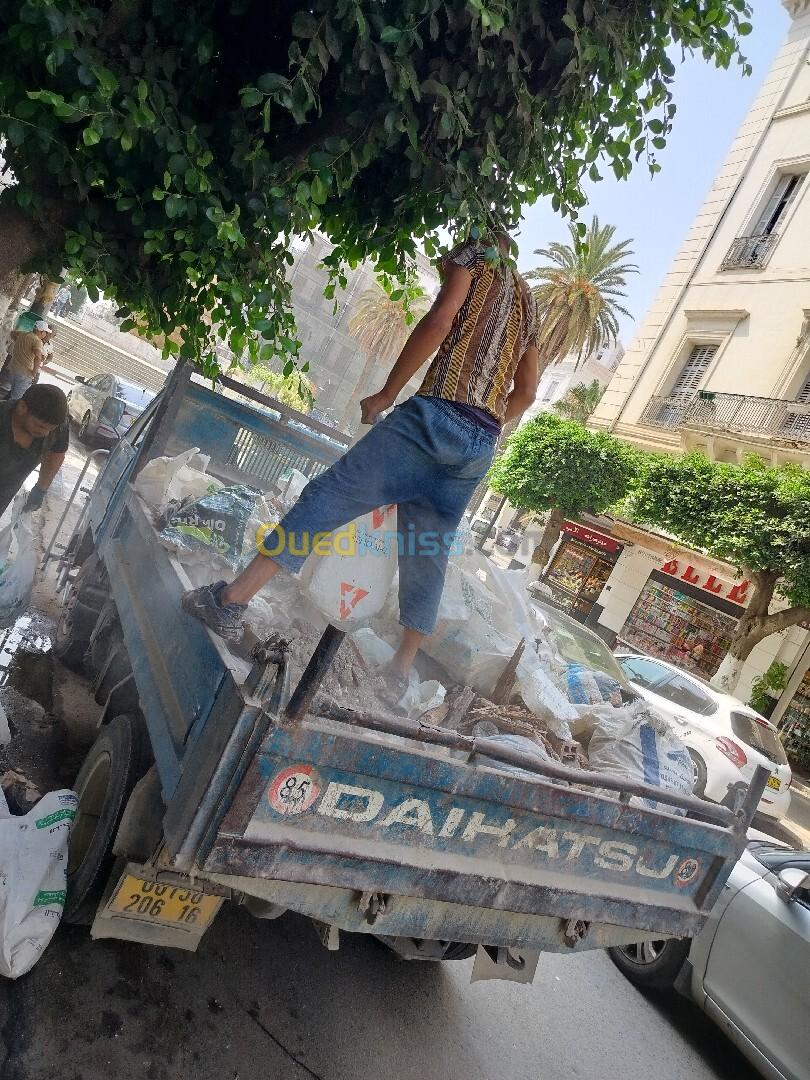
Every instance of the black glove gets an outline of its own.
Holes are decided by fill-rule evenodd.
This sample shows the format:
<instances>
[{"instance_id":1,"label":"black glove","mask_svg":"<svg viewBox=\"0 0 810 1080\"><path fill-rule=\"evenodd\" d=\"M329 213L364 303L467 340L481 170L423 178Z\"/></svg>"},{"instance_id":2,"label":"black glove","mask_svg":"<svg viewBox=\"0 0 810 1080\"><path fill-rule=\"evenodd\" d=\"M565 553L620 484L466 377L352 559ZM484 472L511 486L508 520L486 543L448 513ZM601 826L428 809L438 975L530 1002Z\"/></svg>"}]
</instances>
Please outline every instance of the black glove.
<instances>
[{"instance_id":1,"label":"black glove","mask_svg":"<svg viewBox=\"0 0 810 1080\"><path fill-rule=\"evenodd\" d=\"M42 506L46 494L46 490L34 485L23 507L23 512L29 512L39 510Z\"/></svg>"}]
</instances>

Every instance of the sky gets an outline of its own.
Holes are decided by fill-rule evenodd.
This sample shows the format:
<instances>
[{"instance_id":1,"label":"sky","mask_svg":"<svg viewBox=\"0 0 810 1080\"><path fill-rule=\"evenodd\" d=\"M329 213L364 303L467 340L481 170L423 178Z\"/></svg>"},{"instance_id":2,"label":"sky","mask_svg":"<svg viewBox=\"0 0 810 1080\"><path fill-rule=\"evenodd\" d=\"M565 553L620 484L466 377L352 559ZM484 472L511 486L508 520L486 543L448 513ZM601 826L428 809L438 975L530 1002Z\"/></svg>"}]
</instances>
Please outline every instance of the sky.
<instances>
[{"instance_id":1,"label":"sky","mask_svg":"<svg viewBox=\"0 0 810 1080\"><path fill-rule=\"evenodd\" d=\"M626 306L634 318L621 321L622 341L628 346L635 323L640 323L709 188L748 109L785 36L790 20L780 0L752 0L754 31L743 41L744 51L753 66L753 75L745 79L736 65L723 72L699 57L679 64L673 90L677 112L666 149L657 155L663 170L652 178L642 158L627 181L616 181L610 171L601 182L584 184L589 205L580 211L580 219L588 222L595 213L602 223L616 225L616 239L633 238L634 261L640 272L628 279ZM519 267L524 271L541 262L532 251L555 240L567 242L569 238L566 222L552 210L549 199L528 208L518 237Z\"/></svg>"}]
</instances>

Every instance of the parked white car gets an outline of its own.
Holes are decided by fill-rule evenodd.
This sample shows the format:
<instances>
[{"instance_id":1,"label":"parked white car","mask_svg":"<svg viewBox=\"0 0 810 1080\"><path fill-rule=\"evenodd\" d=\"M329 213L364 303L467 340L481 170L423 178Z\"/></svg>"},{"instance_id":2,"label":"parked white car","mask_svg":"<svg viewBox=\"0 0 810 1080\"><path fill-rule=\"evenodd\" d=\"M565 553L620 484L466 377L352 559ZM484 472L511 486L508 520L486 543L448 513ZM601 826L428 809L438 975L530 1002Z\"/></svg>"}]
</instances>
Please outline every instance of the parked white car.
<instances>
[{"instance_id":1,"label":"parked white car","mask_svg":"<svg viewBox=\"0 0 810 1080\"><path fill-rule=\"evenodd\" d=\"M768 785L758 807L760 813L779 821L787 814L790 805L792 773L776 729L772 723L733 696L716 691L707 683L664 661L638 654L621 654L616 657L634 688L659 712L672 721L675 731L689 749L695 772L694 793L715 802L722 802L730 785L740 781L750 783L757 765L765 765L770 771Z\"/></svg>"},{"instance_id":2,"label":"parked white car","mask_svg":"<svg viewBox=\"0 0 810 1080\"><path fill-rule=\"evenodd\" d=\"M810 1072L810 853L789 849L770 840L753 841L736 864L701 933L693 940L668 939L609 949L613 961L630 980L641 987L663 989L675 986L699 1005L768 1080L808 1080Z\"/></svg>"},{"instance_id":3,"label":"parked white car","mask_svg":"<svg viewBox=\"0 0 810 1080\"><path fill-rule=\"evenodd\" d=\"M132 423L143 411L155 397L154 392L110 374L100 374L88 379L78 375L75 380L76 384L67 395L69 415L79 426L78 437L83 442L97 441L113 444L125 435Z\"/></svg>"}]
</instances>

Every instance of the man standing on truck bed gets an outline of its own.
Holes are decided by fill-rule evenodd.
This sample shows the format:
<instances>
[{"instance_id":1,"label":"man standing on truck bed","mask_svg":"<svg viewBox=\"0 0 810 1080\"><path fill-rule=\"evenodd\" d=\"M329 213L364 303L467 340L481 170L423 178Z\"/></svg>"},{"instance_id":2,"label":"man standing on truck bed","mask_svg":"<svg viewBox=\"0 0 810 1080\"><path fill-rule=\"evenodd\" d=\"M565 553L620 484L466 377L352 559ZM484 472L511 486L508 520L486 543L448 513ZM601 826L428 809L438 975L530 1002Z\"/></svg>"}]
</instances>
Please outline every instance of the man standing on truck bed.
<instances>
[{"instance_id":1,"label":"man standing on truck bed","mask_svg":"<svg viewBox=\"0 0 810 1080\"><path fill-rule=\"evenodd\" d=\"M442 286L429 312L418 323L395 363L381 391L361 400L362 423L375 426L335 464L308 483L295 505L261 543L278 552L280 532L284 545L279 554L259 554L229 586L223 581L185 593L182 607L229 641L241 639L242 621L247 604L282 569L300 571L315 534L333 531L377 507L396 503L399 540L399 605L403 636L391 666L401 676L409 671L422 640L434 630L445 577L448 555L459 523L473 491L489 469L502 424L521 415L535 398L538 378L536 310L530 287L505 261L487 261L483 242L467 241L450 252L442 261ZM413 375L436 352L418 393L380 419ZM508 236L499 233L496 240L504 256L508 251Z\"/></svg>"}]
</instances>

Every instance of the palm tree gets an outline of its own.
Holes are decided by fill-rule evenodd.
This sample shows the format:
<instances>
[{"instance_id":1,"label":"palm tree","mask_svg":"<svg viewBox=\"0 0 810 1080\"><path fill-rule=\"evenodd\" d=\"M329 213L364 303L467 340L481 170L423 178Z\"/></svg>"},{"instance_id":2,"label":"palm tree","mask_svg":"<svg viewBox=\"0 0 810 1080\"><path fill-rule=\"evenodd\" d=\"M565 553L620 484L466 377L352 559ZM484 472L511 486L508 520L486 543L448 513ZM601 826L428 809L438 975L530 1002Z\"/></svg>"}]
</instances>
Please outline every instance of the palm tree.
<instances>
[{"instance_id":1,"label":"palm tree","mask_svg":"<svg viewBox=\"0 0 810 1080\"><path fill-rule=\"evenodd\" d=\"M348 324L349 331L367 353L367 359L352 398L358 400L365 394L372 368L377 364L394 361L410 333L405 306L402 298L394 300L379 286L375 285L360 296ZM429 308L429 299L425 296L417 296L410 301L410 310L412 315L419 319Z\"/></svg>"},{"instance_id":2,"label":"palm tree","mask_svg":"<svg viewBox=\"0 0 810 1080\"><path fill-rule=\"evenodd\" d=\"M576 421L584 425L599 403L606 388L595 378L589 385L581 382L569 389L563 398L552 405L553 410L563 418Z\"/></svg>"},{"instance_id":3,"label":"palm tree","mask_svg":"<svg viewBox=\"0 0 810 1080\"><path fill-rule=\"evenodd\" d=\"M618 301L626 296L624 289L626 275L638 272L637 266L627 261L632 254L629 239L614 245L615 226L601 226L595 215L584 236L580 237L575 223L569 223L571 244L555 242L534 252L548 262L527 273L526 277L540 282L533 290L537 305L539 319L540 373L548 365L572 353L577 354L578 362L596 352L601 346L616 344L619 329L617 316L630 314Z\"/></svg>"}]
</instances>

